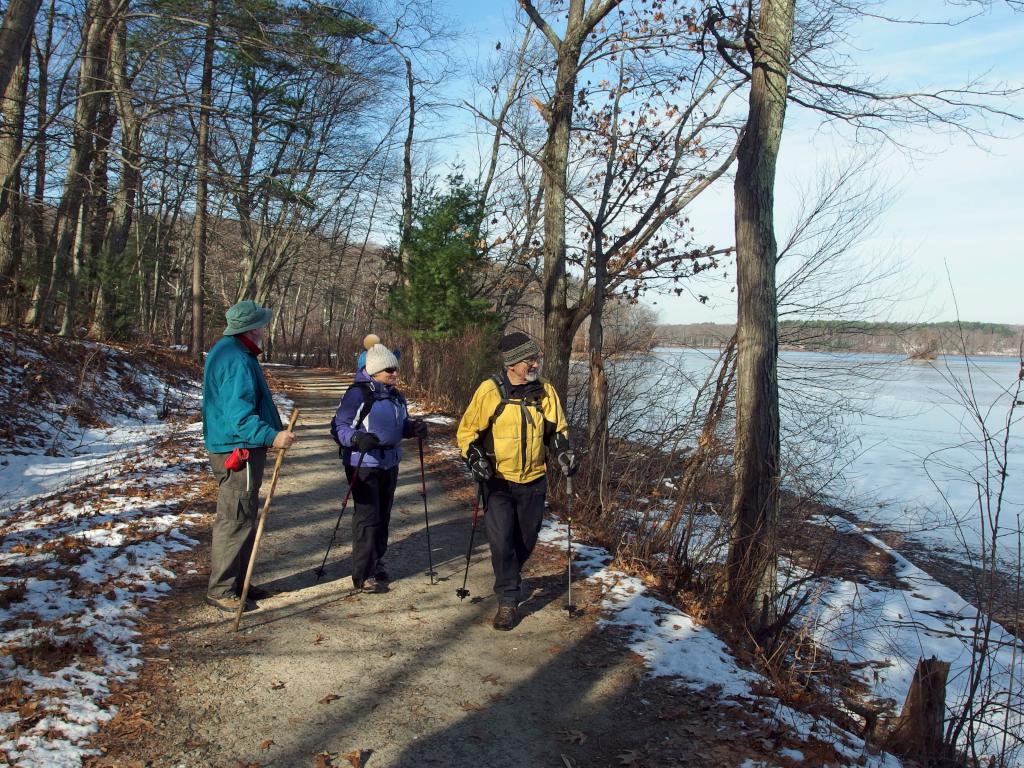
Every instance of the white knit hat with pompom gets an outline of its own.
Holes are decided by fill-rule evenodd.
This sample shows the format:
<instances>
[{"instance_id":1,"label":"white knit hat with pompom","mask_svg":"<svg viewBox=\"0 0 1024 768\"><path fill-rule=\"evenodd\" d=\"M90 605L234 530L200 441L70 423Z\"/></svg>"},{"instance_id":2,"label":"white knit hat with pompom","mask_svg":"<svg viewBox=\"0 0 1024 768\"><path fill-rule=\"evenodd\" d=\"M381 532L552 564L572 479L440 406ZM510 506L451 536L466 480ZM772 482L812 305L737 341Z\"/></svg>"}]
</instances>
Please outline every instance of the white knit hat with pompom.
<instances>
[{"instance_id":1,"label":"white knit hat with pompom","mask_svg":"<svg viewBox=\"0 0 1024 768\"><path fill-rule=\"evenodd\" d=\"M399 364L398 359L391 350L382 344L377 343L371 347L366 354L365 369L367 374L372 376L388 368L397 368Z\"/></svg>"}]
</instances>

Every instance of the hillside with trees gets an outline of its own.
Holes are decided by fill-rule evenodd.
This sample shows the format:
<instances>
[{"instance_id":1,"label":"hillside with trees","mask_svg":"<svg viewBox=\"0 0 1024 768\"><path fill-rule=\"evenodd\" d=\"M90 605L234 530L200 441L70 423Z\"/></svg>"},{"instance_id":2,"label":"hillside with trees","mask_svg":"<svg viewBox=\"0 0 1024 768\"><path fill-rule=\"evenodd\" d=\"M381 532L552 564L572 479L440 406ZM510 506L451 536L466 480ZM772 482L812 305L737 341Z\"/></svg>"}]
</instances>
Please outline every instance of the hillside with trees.
<instances>
[{"instance_id":1,"label":"hillside with trees","mask_svg":"<svg viewBox=\"0 0 1024 768\"><path fill-rule=\"evenodd\" d=\"M857 352L907 356L917 358L940 355L1019 355L1024 331L1024 326L977 322L905 323L884 323L824 321L783 321L779 323L779 348L827 352ZM655 329L654 344L660 346L715 348L724 347L735 332L734 324L699 323L658 325Z\"/></svg>"}]
</instances>

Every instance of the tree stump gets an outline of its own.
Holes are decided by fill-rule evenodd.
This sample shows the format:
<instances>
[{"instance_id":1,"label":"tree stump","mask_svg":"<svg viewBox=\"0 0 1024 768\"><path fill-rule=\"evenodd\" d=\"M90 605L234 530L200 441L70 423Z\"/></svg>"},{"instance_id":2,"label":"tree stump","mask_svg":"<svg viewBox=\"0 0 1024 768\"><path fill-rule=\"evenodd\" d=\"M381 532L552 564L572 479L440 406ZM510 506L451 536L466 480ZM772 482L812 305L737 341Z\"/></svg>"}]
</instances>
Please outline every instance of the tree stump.
<instances>
[{"instance_id":1,"label":"tree stump","mask_svg":"<svg viewBox=\"0 0 1024 768\"><path fill-rule=\"evenodd\" d=\"M916 759L926 765L944 756L943 729L945 710L945 690L950 663L933 658L920 659L901 712L888 734L882 740L883 746L889 751L897 755Z\"/></svg>"}]
</instances>

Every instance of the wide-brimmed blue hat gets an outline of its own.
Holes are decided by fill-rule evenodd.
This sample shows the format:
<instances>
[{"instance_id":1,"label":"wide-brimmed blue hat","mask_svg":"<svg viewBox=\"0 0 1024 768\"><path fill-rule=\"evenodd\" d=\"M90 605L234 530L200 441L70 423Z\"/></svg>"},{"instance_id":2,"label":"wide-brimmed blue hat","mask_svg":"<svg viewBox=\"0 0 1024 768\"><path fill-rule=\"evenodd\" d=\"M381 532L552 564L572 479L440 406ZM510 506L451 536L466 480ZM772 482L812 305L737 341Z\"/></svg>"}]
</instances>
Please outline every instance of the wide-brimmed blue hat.
<instances>
[{"instance_id":1,"label":"wide-brimmed blue hat","mask_svg":"<svg viewBox=\"0 0 1024 768\"><path fill-rule=\"evenodd\" d=\"M272 310L261 307L252 300L243 300L230 307L225 314L227 322L223 335L227 336L236 335L265 326L270 322L272 315Z\"/></svg>"}]
</instances>

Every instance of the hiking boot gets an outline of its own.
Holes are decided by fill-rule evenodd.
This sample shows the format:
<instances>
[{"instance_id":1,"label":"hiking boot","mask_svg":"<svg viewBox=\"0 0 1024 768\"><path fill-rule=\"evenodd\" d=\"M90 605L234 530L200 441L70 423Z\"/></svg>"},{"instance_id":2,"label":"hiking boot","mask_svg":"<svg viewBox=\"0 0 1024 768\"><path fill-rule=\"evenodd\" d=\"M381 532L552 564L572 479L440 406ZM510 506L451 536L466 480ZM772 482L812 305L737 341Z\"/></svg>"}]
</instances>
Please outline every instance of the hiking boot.
<instances>
[{"instance_id":1,"label":"hiking boot","mask_svg":"<svg viewBox=\"0 0 1024 768\"><path fill-rule=\"evenodd\" d=\"M388 590L387 584L373 577L369 577L364 582L360 590L365 593L379 594L387 592Z\"/></svg>"},{"instance_id":2,"label":"hiking boot","mask_svg":"<svg viewBox=\"0 0 1024 768\"><path fill-rule=\"evenodd\" d=\"M384 566L379 564L376 569L374 577L379 582L386 582L390 581L389 575Z\"/></svg>"},{"instance_id":3,"label":"hiking boot","mask_svg":"<svg viewBox=\"0 0 1024 768\"><path fill-rule=\"evenodd\" d=\"M250 584L247 596L250 600L259 600L271 597L270 592L260 586L254 584ZM236 593L239 597L242 591L240 590Z\"/></svg>"},{"instance_id":4,"label":"hiking boot","mask_svg":"<svg viewBox=\"0 0 1024 768\"><path fill-rule=\"evenodd\" d=\"M500 604L493 620L492 625L495 630L506 631L513 629L517 620L517 607L513 604Z\"/></svg>"},{"instance_id":5,"label":"hiking boot","mask_svg":"<svg viewBox=\"0 0 1024 768\"><path fill-rule=\"evenodd\" d=\"M215 597L207 595L204 599L205 603L221 611L228 613L237 613L241 602L240 598L234 595L230 595L221 597ZM244 612L255 610L259 607L253 600L247 600L245 604Z\"/></svg>"}]
</instances>

